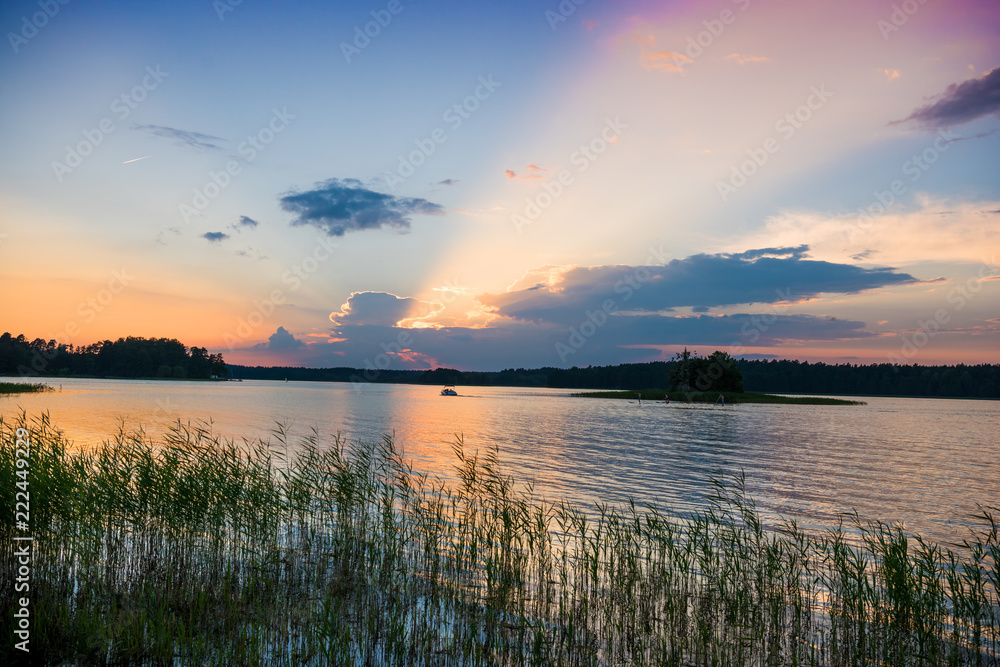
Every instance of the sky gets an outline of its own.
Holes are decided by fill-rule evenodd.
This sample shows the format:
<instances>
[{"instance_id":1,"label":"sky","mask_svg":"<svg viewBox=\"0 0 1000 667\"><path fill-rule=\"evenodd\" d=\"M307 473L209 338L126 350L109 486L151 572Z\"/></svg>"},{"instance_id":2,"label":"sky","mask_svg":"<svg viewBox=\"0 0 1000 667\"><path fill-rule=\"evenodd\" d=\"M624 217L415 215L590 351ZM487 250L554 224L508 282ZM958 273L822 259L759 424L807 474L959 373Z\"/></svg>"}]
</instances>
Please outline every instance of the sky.
<instances>
[{"instance_id":1,"label":"sky","mask_svg":"<svg viewBox=\"0 0 1000 667\"><path fill-rule=\"evenodd\" d=\"M483 3L389 1L273 3L240 0L158 3L13 0L0 8L0 262L0 330L79 346L126 336L169 337L221 353L229 363L378 369L564 367L666 360L686 347L704 355L717 349L748 359L784 358L833 363L1000 364L1000 5L995 0L619 2L600 0Z\"/></svg>"}]
</instances>

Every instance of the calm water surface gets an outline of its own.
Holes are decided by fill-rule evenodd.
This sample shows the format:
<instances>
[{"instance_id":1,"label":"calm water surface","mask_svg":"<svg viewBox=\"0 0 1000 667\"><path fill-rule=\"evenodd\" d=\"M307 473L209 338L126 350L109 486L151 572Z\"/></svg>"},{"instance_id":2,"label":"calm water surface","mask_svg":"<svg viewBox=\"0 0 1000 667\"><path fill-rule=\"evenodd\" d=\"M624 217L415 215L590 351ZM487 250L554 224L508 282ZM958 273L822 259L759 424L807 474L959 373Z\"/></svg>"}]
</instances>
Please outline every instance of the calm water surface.
<instances>
[{"instance_id":1,"label":"calm water surface","mask_svg":"<svg viewBox=\"0 0 1000 667\"><path fill-rule=\"evenodd\" d=\"M316 429L322 437L340 433L349 441L371 441L390 433L418 468L451 477L455 459L450 447L460 433L469 451L498 447L503 465L519 481L533 483L536 495L592 506L596 501L651 503L682 512L702 505L712 476L746 473L748 490L771 521L782 515L816 531L834 526L840 513L854 509L864 518L903 522L908 530L945 543L965 537L978 503L1000 505L1000 402L922 399L869 398L867 406L742 405L725 407L670 405L569 397L569 390L459 387L460 397L440 397L436 387L401 385L365 385L253 381L216 383L73 379L47 381L61 391L0 398L0 414L7 420L22 409L32 416L47 410L53 423L79 446L94 445L116 432L120 423L158 435L176 421L212 421L214 431L231 439L268 437L277 423L284 424L292 442Z\"/></svg>"}]
</instances>

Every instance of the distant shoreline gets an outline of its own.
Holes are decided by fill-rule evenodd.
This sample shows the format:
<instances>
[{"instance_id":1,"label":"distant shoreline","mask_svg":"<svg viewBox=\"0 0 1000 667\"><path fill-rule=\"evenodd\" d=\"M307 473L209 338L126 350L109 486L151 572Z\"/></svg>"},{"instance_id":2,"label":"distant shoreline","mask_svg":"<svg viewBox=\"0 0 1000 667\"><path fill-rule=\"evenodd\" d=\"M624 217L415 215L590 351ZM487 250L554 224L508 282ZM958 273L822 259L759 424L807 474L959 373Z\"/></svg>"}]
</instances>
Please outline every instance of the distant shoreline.
<instances>
[{"instance_id":1,"label":"distant shoreline","mask_svg":"<svg viewBox=\"0 0 1000 667\"><path fill-rule=\"evenodd\" d=\"M643 394L643 400L663 400L664 393L669 393L673 402L707 402L703 399L688 399L681 397L683 392L666 391L662 389L620 390L609 390L596 387L549 387L537 385L487 384L464 385L458 382L457 387L504 387L530 389L574 390L573 396L579 397L634 398L637 391ZM753 391L744 393L748 396L764 396L780 400L737 400L738 394L726 394L728 402L738 403L835 404L822 402L834 392L787 392L795 396ZM71 379L82 380L88 379L142 381L191 382L234 382L240 380L285 383L285 379L265 378L234 378L226 379L131 377L73 376L32 376L37 379L50 381ZM988 397L964 396L943 396L923 395L843 393L836 396L859 398L896 398L995 401L1000 399ZM375 385L426 386L432 387L441 384L432 382L377 381L360 383ZM287 381L334 384L352 384L347 380L291 378ZM0 388L0 395L40 390L4 391ZM842 399L847 404L866 404L866 401ZM719 394L711 392L711 403ZM12 383L0 382L0 387ZM829 401L842 401L830 397Z\"/></svg>"},{"instance_id":2,"label":"distant shoreline","mask_svg":"<svg viewBox=\"0 0 1000 667\"><path fill-rule=\"evenodd\" d=\"M234 382L242 380L264 382L287 382L282 378L207 378L103 377L95 375L38 375L32 377L39 380L138 380L150 382ZM572 396L591 398L626 398L630 397L609 394L625 394L635 396L636 389L602 389L598 387L550 387L534 384L469 384L455 383L459 387L508 387L516 389L558 389L567 390L592 389L593 391L574 392ZM766 396L784 400L733 400L732 403L781 403L807 405L821 405L825 403L805 400L813 398L823 399L833 392L787 392L795 396L750 391L744 393L748 395ZM930 396L922 394L845 394L836 395L860 398L915 398L938 399L953 401L996 401L1000 399L983 396ZM664 394L678 395L682 393L663 389L642 389L643 400L653 400L654 395L662 402ZM442 384L438 382L376 382L359 383L375 385L389 384L416 387L432 387ZM323 384L352 384L351 380L339 380L288 378L288 382L313 382ZM5 391L0 388L0 395L7 395L36 390ZM866 405L865 401L844 400L845 404ZM700 399L688 401L682 402L705 403ZM712 402L718 397L718 393L712 393ZM1 386L12 383L0 382ZM828 399L833 402L842 399ZM726 393L727 403L730 394Z\"/></svg>"}]
</instances>

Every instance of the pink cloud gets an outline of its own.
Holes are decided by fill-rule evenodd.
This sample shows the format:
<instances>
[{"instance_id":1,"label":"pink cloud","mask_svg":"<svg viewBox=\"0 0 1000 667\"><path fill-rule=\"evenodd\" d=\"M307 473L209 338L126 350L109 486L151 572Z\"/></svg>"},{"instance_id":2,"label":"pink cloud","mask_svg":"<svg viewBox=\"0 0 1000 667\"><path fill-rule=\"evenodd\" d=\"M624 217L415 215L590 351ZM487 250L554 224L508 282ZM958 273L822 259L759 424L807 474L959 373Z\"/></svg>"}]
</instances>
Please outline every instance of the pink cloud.
<instances>
[{"instance_id":1,"label":"pink cloud","mask_svg":"<svg viewBox=\"0 0 1000 667\"><path fill-rule=\"evenodd\" d=\"M510 180L530 181L539 180L545 180L546 178L543 174L550 173L550 170L544 168L536 164L530 164L523 168L521 175L512 170L506 170L505 173Z\"/></svg>"},{"instance_id":2,"label":"pink cloud","mask_svg":"<svg viewBox=\"0 0 1000 667\"><path fill-rule=\"evenodd\" d=\"M743 65L749 63L756 63L771 62L771 59L767 57L736 53L732 53L725 57L726 60L733 60L740 65Z\"/></svg>"},{"instance_id":3,"label":"pink cloud","mask_svg":"<svg viewBox=\"0 0 1000 667\"><path fill-rule=\"evenodd\" d=\"M661 71L675 73L683 73L683 65L693 62L691 58L678 52L668 51L655 51L643 50L640 55L640 64L646 69L652 71Z\"/></svg>"},{"instance_id":4,"label":"pink cloud","mask_svg":"<svg viewBox=\"0 0 1000 667\"><path fill-rule=\"evenodd\" d=\"M678 73L683 73L683 66L693 62L693 59L682 53L668 50L658 50L653 36L635 34L623 38L627 41L636 42L640 48L639 63L645 70Z\"/></svg>"}]
</instances>

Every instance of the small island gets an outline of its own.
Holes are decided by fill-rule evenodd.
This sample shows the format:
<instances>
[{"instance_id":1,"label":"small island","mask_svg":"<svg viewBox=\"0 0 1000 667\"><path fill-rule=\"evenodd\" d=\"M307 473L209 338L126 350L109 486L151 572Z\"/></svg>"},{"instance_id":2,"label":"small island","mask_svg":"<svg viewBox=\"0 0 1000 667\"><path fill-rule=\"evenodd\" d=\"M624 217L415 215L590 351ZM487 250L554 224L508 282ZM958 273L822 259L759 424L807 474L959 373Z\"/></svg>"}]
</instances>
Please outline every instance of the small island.
<instances>
[{"instance_id":1,"label":"small island","mask_svg":"<svg viewBox=\"0 0 1000 667\"><path fill-rule=\"evenodd\" d=\"M819 405L866 405L864 401L815 396L787 396L745 391L742 374L734 359L724 352L716 351L707 357L699 357L685 348L683 352L675 356L673 365L668 372L671 390L653 388L638 390L585 392L571 394L576 397L623 399L664 403L703 403L729 405L745 403Z\"/></svg>"},{"instance_id":2,"label":"small island","mask_svg":"<svg viewBox=\"0 0 1000 667\"><path fill-rule=\"evenodd\" d=\"M812 396L786 396L754 392L689 392L658 390L637 391L606 391L573 393L574 397L621 399L638 400L663 403L669 397L669 403L721 403L719 396L724 396L724 405L748 403L769 404L831 405L866 405L866 402L828 397Z\"/></svg>"}]
</instances>

